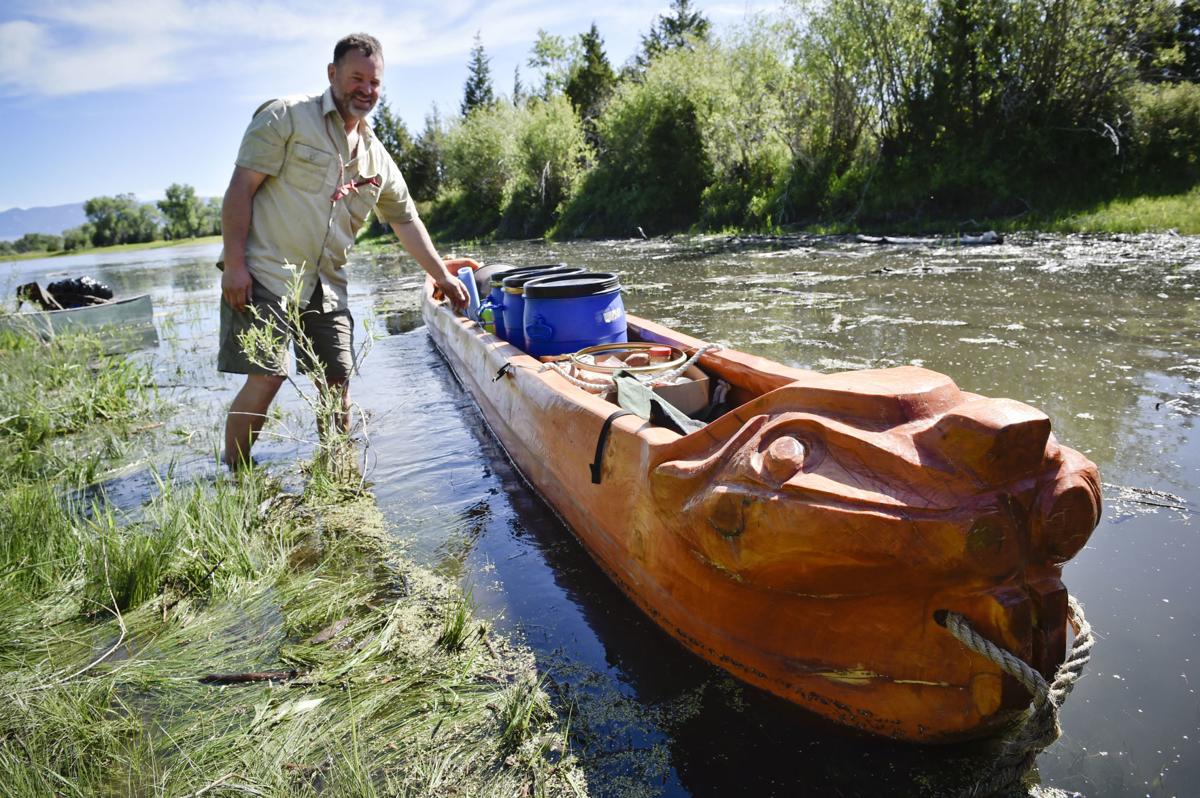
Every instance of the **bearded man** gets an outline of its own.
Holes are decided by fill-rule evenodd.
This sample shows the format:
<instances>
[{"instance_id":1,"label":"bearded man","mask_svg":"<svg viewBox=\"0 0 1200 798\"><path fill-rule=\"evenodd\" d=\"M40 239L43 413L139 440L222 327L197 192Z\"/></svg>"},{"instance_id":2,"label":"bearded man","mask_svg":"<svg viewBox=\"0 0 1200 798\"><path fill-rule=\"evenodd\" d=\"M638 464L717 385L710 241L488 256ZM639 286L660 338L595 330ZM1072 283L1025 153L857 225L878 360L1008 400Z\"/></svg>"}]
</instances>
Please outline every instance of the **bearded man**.
<instances>
[{"instance_id":1,"label":"bearded man","mask_svg":"<svg viewBox=\"0 0 1200 798\"><path fill-rule=\"evenodd\" d=\"M287 341L301 339L295 347L299 370L314 376L321 389L340 392L341 410L338 422L344 431L349 425L349 377L354 367L353 320L347 305L347 283L344 267L353 241L371 211L392 228L400 242L456 307L466 305L466 290L437 254L397 166L365 121L379 99L384 67L381 44L373 36L359 33L338 40L327 73L330 87L321 95L277 99L260 106L244 134L223 205L222 299L218 367L223 372L245 374L247 379L232 403L226 419L224 462L233 470L250 462L250 452L272 402L288 373ZM268 327L281 347L266 358L243 351L242 336L250 329ZM295 303L303 310L298 328L288 322L287 304L293 300L295 279L301 289Z\"/></svg>"}]
</instances>

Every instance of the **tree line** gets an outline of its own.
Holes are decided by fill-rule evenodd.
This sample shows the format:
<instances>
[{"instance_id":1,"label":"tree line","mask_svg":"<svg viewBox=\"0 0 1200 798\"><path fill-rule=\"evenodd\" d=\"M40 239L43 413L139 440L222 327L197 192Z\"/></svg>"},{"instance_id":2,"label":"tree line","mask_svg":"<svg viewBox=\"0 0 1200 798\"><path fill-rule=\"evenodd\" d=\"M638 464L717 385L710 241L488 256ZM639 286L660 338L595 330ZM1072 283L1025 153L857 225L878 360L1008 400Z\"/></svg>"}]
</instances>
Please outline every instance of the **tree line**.
<instances>
[{"instance_id":1,"label":"tree line","mask_svg":"<svg viewBox=\"0 0 1200 798\"><path fill-rule=\"evenodd\" d=\"M1200 0L824 0L790 0L782 13L755 17L718 38L691 0L674 0L668 13L655 18L631 62L614 69L596 26L571 38L538 31L522 74L518 66L509 92L498 91L480 35L476 36L459 113L445 117L434 106L415 138L383 100L373 124L399 164L432 229L446 236L583 236L659 234L688 229L774 230L804 222L917 224L1057 211L1122 195L1177 192L1200 181Z\"/></svg>"},{"instance_id":2,"label":"tree line","mask_svg":"<svg viewBox=\"0 0 1200 798\"><path fill-rule=\"evenodd\" d=\"M12 242L0 241L0 254L72 251L94 247L165 240L179 240L219 234L221 230L221 200L217 198L200 199L191 185L175 183L166 189L164 198L153 204L141 203L130 193L90 198L83 204L87 220L84 224L65 230L60 234L29 233Z\"/></svg>"}]
</instances>

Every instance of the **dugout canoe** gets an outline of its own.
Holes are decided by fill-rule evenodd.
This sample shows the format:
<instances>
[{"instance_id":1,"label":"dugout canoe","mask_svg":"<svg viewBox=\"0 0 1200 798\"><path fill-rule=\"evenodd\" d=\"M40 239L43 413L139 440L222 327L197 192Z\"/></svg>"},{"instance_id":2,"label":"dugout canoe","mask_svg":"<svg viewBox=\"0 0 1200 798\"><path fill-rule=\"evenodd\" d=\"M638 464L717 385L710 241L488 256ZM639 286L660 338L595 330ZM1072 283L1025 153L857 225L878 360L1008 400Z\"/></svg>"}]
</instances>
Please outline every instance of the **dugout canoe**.
<instances>
[{"instance_id":1,"label":"dugout canoe","mask_svg":"<svg viewBox=\"0 0 1200 798\"><path fill-rule=\"evenodd\" d=\"M110 351L121 351L133 345L149 345L157 342L157 335L153 320L153 304L149 293L136 296L82 307L48 311L40 310L0 315L0 331L36 335L46 340L66 333L91 333L99 335Z\"/></svg>"},{"instance_id":2,"label":"dugout canoe","mask_svg":"<svg viewBox=\"0 0 1200 798\"><path fill-rule=\"evenodd\" d=\"M709 352L698 361L703 371L730 384L733 409L698 431L684 436L628 415L611 420L606 441L596 445L616 406L571 384L557 373L451 310L427 281L421 310L429 333L517 468L627 596L682 645L737 677L840 723L894 739L945 743L993 734L1031 702L1028 692L987 659L966 650L934 617L940 609L962 614L981 633L1050 677L1065 657L1068 595L1061 578L1062 565L1083 547L1100 516L1099 475L1093 462L1055 441L1046 415L1023 403L962 392L949 377L916 366L824 374L786 366L732 349ZM697 351L704 342L631 315L629 338ZM590 467L602 451L597 485Z\"/></svg>"}]
</instances>

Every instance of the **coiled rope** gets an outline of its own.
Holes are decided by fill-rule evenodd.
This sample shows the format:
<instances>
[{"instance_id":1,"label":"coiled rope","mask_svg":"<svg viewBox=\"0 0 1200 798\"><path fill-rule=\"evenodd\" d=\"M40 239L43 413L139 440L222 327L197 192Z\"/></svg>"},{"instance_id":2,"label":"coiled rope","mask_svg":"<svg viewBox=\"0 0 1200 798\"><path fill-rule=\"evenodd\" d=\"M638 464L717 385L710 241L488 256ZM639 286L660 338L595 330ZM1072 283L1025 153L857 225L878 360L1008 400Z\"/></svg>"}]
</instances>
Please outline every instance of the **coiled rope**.
<instances>
[{"instance_id":1,"label":"coiled rope","mask_svg":"<svg viewBox=\"0 0 1200 798\"><path fill-rule=\"evenodd\" d=\"M1068 597L1068 618L1076 636L1068 656L1056 671L1053 681L1048 683L1041 674L1023 661L980 635L963 616L952 612L938 612L938 621L968 649L985 657L1019 681L1033 696L1032 703L1009 736L987 775L965 791L964 796L1023 795L1065 795L1061 791L1037 787L1029 792L1017 791L1039 754L1060 737L1062 731L1058 716L1059 710L1074 687L1090 658L1094 642L1092 630L1085 617L1082 606L1072 597Z\"/></svg>"},{"instance_id":2,"label":"coiled rope","mask_svg":"<svg viewBox=\"0 0 1200 798\"><path fill-rule=\"evenodd\" d=\"M597 379L585 379L572 375L569 369L558 362L553 361L544 364L538 372L554 371L572 384L592 393L603 393L611 388L614 383L611 377L603 376ZM637 377L650 387L670 382L683 374L704 355L722 348L720 344L707 344L701 347L679 366L666 372L656 373L646 378Z\"/></svg>"}]
</instances>

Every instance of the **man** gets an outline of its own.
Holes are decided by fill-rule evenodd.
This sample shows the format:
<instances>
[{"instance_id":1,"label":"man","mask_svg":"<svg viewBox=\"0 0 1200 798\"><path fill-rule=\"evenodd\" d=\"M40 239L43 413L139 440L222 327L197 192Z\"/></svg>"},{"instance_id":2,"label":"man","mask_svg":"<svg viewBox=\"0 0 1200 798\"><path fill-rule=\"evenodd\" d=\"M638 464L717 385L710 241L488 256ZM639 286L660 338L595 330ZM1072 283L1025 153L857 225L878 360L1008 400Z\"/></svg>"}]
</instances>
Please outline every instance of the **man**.
<instances>
[{"instance_id":1,"label":"man","mask_svg":"<svg viewBox=\"0 0 1200 798\"><path fill-rule=\"evenodd\" d=\"M379 98L384 66L380 43L371 35L353 34L338 41L327 70L330 87L321 95L272 101L259 108L244 135L222 209L223 230L221 340L218 367L221 371L248 375L227 414L224 462L235 469L250 462L250 451L273 400L288 374L286 338L302 335L311 346L295 346L299 369L308 374L323 374L328 389L340 392L342 412L338 421L344 430L348 427L349 378L353 365L353 321L347 306L346 278L343 268L356 235L370 211L389 224L400 241L456 307L467 302L465 287L450 273L433 246L396 165L365 122ZM243 353L239 335L264 325L280 333L283 347L265 367ZM294 275L300 275L299 307L304 309L299 330L291 330L284 320ZM314 363L305 350L316 353Z\"/></svg>"}]
</instances>

